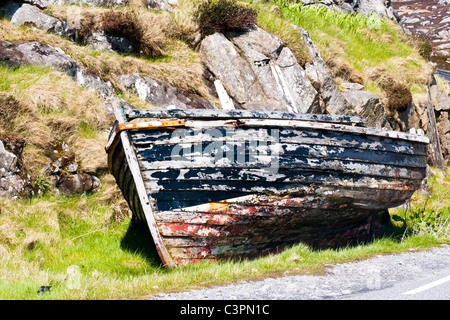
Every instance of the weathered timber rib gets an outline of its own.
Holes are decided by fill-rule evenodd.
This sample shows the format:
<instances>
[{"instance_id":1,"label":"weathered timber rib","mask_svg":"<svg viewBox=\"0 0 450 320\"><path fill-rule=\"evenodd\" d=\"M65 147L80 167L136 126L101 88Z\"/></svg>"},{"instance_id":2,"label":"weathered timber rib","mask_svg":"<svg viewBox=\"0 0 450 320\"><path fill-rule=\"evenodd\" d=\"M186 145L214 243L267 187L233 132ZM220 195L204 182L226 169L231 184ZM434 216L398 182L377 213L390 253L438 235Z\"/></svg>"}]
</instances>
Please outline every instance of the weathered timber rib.
<instances>
[{"instance_id":1,"label":"weathered timber rib","mask_svg":"<svg viewBox=\"0 0 450 320\"><path fill-rule=\"evenodd\" d=\"M282 112L257 112L236 110L132 110L127 112L117 112L123 122L138 121L139 125L122 125L123 131L113 128L107 147L109 167L132 211L135 219L145 222L150 228L162 260L168 266L189 264L206 259L215 260L242 257L252 257L276 251L301 241L318 248L332 247L370 239L377 227L377 215L385 209L403 204L419 187L426 173L427 138L423 136L357 126L365 122L363 118L322 115L304 115Z\"/></svg>"},{"instance_id":2,"label":"weathered timber rib","mask_svg":"<svg viewBox=\"0 0 450 320\"><path fill-rule=\"evenodd\" d=\"M171 131L162 132L156 131L136 132L133 136L133 142L141 148L148 146L183 144L204 142L235 143L242 139L249 142L258 142L262 140L270 144L276 142L280 144L287 144L318 145L334 147L342 147L354 149L381 151L389 151L401 154L420 155L427 155L426 144L413 144L400 140L395 144L390 144L393 138L381 136L371 136L364 133L360 134L349 133L337 131L303 128L303 130L286 128L280 128L277 141L260 129L245 129L245 127L234 132L228 128L214 128L220 132L221 136L212 136L207 130L203 132L195 129L185 128L185 135L182 140Z\"/></svg>"},{"instance_id":3,"label":"weathered timber rib","mask_svg":"<svg viewBox=\"0 0 450 320\"><path fill-rule=\"evenodd\" d=\"M130 110L125 113L129 120L131 120L138 118L151 118L164 119L168 118L199 119L215 120L224 119L231 120L247 118L254 119L290 120L297 120L312 121L336 123L357 124L363 124L368 122L365 118L350 116L322 115L323 114L302 114L277 111L266 111L262 112L243 110L203 110L189 109L185 110L175 109L170 110Z\"/></svg>"}]
</instances>

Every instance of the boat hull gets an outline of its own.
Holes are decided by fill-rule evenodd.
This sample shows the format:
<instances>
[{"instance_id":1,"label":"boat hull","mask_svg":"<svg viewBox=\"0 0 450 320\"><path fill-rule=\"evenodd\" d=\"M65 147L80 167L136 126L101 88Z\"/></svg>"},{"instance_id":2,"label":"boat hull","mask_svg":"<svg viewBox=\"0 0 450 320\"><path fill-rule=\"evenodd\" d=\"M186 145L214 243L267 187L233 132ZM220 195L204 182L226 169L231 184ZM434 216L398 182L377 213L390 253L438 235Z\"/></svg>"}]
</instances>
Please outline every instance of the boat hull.
<instances>
[{"instance_id":1,"label":"boat hull","mask_svg":"<svg viewBox=\"0 0 450 320\"><path fill-rule=\"evenodd\" d=\"M139 129L135 128L122 133L121 138L116 138L108 150L109 167L136 219L148 224L148 211L152 212L152 223L166 252L163 261L170 260L171 265L183 265L207 259L211 261L260 256L302 242L316 248L336 247L370 239L380 230L378 216L387 209L405 203L419 187L426 173L426 140L415 136L367 129L357 129L350 125L283 119L240 118L223 116L219 121L216 117L186 117L182 126ZM124 138L129 139L149 203L143 203L126 149L122 144Z\"/></svg>"}]
</instances>

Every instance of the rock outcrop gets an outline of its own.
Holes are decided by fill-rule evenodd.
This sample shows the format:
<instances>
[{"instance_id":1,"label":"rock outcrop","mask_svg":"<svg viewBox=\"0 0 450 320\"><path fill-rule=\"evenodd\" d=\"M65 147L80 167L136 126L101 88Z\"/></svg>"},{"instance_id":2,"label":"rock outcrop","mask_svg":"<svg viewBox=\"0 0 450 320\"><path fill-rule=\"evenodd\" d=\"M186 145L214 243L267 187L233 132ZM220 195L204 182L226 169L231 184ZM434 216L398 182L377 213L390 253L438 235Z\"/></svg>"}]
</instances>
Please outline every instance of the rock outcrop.
<instances>
[{"instance_id":1,"label":"rock outcrop","mask_svg":"<svg viewBox=\"0 0 450 320\"><path fill-rule=\"evenodd\" d=\"M19 137L4 135L0 135L0 197L26 197L30 196L33 189L32 180L26 169L22 166L22 153L25 142L25 140Z\"/></svg>"},{"instance_id":2,"label":"rock outcrop","mask_svg":"<svg viewBox=\"0 0 450 320\"><path fill-rule=\"evenodd\" d=\"M11 42L0 39L0 63L6 64L11 66L30 65L43 65L56 68L57 69L66 72L71 76L75 77L77 69L77 65L75 60L65 53L59 48L50 46L46 43L37 41Z\"/></svg>"},{"instance_id":3,"label":"rock outcrop","mask_svg":"<svg viewBox=\"0 0 450 320\"><path fill-rule=\"evenodd\" d=\"M146 101L155 106L161 108L193 109L214 109L215 105L210 101L206 99L191 96L182 90L173 87L166 82L154 79L147 76L142 76L136 73L131 75L123 76L119 76L118 79L121 84L125 88L131 93L135 94L142 100Z\"/></svg>"},{"instance_id":4,"label":"rock outcrop","mask_svg":"<svg viewBox=\"0 0 450 320\"><path fill-rule=\"evenodd\" d=\"M360 116L366 118L368 122L368 126L377 127L381 127L390 130L392 129L387 116L383 105L380 100L375 94L365 91L363 86L359 84L353 83L344 83L340 86L344 89L343 94L348 103L350 108L356 112Z\"/></svg>"},{"instance_id":5,"label":"rock outcrop","mask_svg":"<svg viewBox=\"0 0 450 320\"><path fill-rule=\"evenodd\" d=\"M104 30L94 30L82 39L77 35L80 31L81 25L73 22L68 18L68 22L59 20L47 14L35 6L28 4L24 4L10 11L11 16L11 23L20 26L35 27L50 33L54 33L68 38L83 45L86 45L98 50L114 52L121 54L128 54L137 52L137 45L131 41L123 37L116 36L112 36L105 34Z\"/></svg>"},{"instance_id":6,"label":"rock outcrop","mask_svg":"<svg viewBox=\"0 0 450 320\"><path fill-rule=\"evenodd\" d=\"M134 43L127 39L123 37L110 36L101 31L102 30L94 32L85 39L85 44L95 49L103 51L115 52L121 54L129 54L137 52L137 47Z\"/></svg>"},{"instance_id":7,"label":"rock outcrop","mask_svg":"<svg viewBox=\"0 0 450 320\"><path fill-rule=\"evenodd\" d=\"M24 4L19 8L17 9L11 19L11 23L18 25L23 25L29 27L36 27L44 30L47 32L55 33L61 35L66 35L68 30L67 23L59 20L46 14L36 7L32 5L28 4Z\"/></svg>"},{"instance_id":8,"label":"rock outcrop","mask_svg":"<svg viewBox=\"0 0 450 320\"><path fill-rule=\"evenodd\" d=\"M397 13L393 6L391 5L391 1L381 0L298 0L305 5L316 5L325 6L336 10L350 13L357 12L363 15L377 14L378 15L385 18L391 19L398 22L399 18Z\"/></svg>"},{"instance_id":9,"label":"rock outcrop","mask_svg":"<svg viewBox=\"0 0 450 320\"><path fill-rule=\"evenodd\" d=\"M305 30L297 26L293 26L301 35L305 46L308 50L311 57L311 62L307 62L305 66L305 70L308 77L312 81L313 85L320 94L322 105L321 111L330 114L334 114L355 115L355 113L350 109L347 101L334 80L326 64L313 42L309 33Z\"/></svg>"},{"instance_id":10,"label":"rock outcrop","mask_svg":"<svg viewBox=\"0 0 450 320\"><path fill-rule=\"evenodd\" d=\"M171 11L178 3L178 0L146 0L150 8L153 8L161 10L167 10Z\"/></svg>"},{"instance_id":11,"label":"rock outcrop","mask_svg":"<svg viewBox=\"0 0 450 320\"><path fill-rule=\"evenodd\" d=\"M102 187L100 181L96 176L80 171L79 168L77 159L72 147L63 141L56 141L53 145L52 149L53 151L51 159L52 161L47 170L50 177L50 183L57 193L72 194L87 192L93 192L98 190Z\"/></svg>"},{"instance_id":12,"label":"rock outcrop","mask_svg":"<svg viewBox=\"0 0 450 320\"><path fill-rule=\"evenodd\" d=\"M288 110L303 113L316 113L320 111L318 93L308 79L304 70L297 62L295 57L289 48L285 47L282 40L257 26L253 26L246 32L239 32L215 33L206 37L202 40L199 50L205 62L206 66L216 79L220 80L230 96L236 104L236 108L268 110Z\"/></svg>"}]
</instances>

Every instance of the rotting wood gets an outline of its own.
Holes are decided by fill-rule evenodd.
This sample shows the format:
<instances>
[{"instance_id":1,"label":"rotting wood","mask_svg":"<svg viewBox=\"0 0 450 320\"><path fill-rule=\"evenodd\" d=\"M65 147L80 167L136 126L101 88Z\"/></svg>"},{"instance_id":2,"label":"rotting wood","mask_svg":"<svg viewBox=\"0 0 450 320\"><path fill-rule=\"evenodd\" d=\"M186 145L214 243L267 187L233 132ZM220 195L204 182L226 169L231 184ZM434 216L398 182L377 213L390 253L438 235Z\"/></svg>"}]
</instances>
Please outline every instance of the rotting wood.
<instances>
[{"instance_id":1,"label":"rotting wood","mask_svg":"<svg viewBox=\"0 0 450 320\"><path fill-rule=\"evenodd\" d=\"M363 122L360 118L322 115L303 115L279 112L255 112L236 110L131 110L125 116L124 121L177 121L182 120L184 125L175 127L136 128L120 133L120 138L112 142L109 149L109 168L115 177L137 220L146 221L151 213L154 240L163 247L174 265L183 265L207 259L213 261L237 257L252 257L273 252L301 241L318 248L342 245L354 241L362 241L370 238L375 219L384 209L404 203L419 186L426 173L426 146L429 138L423 136L356 126ZM129 139L131 149L123 150L121 139ZM139 171L139 183L134 184L133 168ZM130 160L127 153L133 153L135 158ZM139 191L147 196L144 203ZM166 257L159 251L163 262Z\"/></svg>"},{"instance_id":2,"label":"rotting wood","mask_svg":"<svg viewBox=\"0 0 450 320\"><path fill-rule=\"evenodd\" d=\"M157 131L135 132L133 135L133 143L140 148L149 145L153 146L192 143L192 144L217 142L224 143L244 140L249 142L260 141L263 139L269 143L276 142L284 144L293 144L331 146L343 147L354 149L393 152L400 154L422 156L427 154L426 144L412 144L407 142L399 141L394 144L389 143L391 138L382 136L355 135L350 133L331 131L321 131L305 129L283 128L279 130L278 140L273 139L272 136L257 128L241 128L237 130L231 136L232 131L227 132L227 128L220 128L216 128L222 132L222 136L214 137L205 130L195 132L194 129L186 128L184 136L174 135L172 131Z\"/></svg>"},{"instance_id":3,"label":"rotting wood","mask_svg":"<svg viewBox=\"0 0 450 320\"><path fill-rule=\"evenodd\" d=\"M312 130L321 130L341 132L358 134L392 138L411 141L416 141L428 143L429 139L425 136L416 135L403 132L390 131L379 129L345 125L329 122L319 122L295 119L286 121L267 119L253 119L241 118L238 123L234 123L226 120L222 121L199 121L185 120L184 126L190 128L212 128L232 126L237 127L247 128L251 127L256 128L267 127L280 128L302 128Z\"/></svg>"},{"instance_id":4,"label":"rotting wood","mask_svg":"<svg viewBox=\"0 0 450 320\"><path fill-rule=\"evenodd\" d=\"M257 141L236 141L216 143L217 153L222 157L227 158L231 161L241 161L242 167L246 167L243 161L252 156L257 160L258 155L266 156L271 155L279 157L282 162L288 163L294 163L298 157L302 157L312 159L320 159L350 161L357 163L367 163L380 164L389 166L414 167L414 168L423 167L423 157L426 155L410 155L405 158L404 154L392 151L382 151L321 145L287 144L275 143L262 146L255 143ZM137 154L138 158L154 161L185 160L194 162L194 158L212 156L208 153L210 142L202 140L196 143L162 144L139 148ZM180 153L176 153L172 152L175 146L180 146Z\"/></svg>"},{"instance_id":5,"label":"rotting wood","mask_svg":"<svg viewBox=\"0 0 450 320\"><path fill-rule=\"evenodd\" d=\"M154 218L146 190L141 175L137 159L133 148L131 144L131 139L127 131L120 131L121 143L122 144L129 168L133 176L133 181L140 199L140 203L148 226L153 238L157 250L164 265L171 267L175 266L175 265L163 242ZM114 112L119 124L125 123L126 120L121 109L115 107ZM134 208L134 212L137 212L136 208ZM133 203L130 200L129 203Z\"/></svg>"},{"instance_id":6,"label":"rotting wood","mask_svg":"<svg viewBox=\"0 0 450 320\"><path fill-rule=\"evenodd\" d=\"M164 121L155 121L139 122L133 123L129 122L125 123L120 123L115 127L114 131L110 137L108 142L105 148L106 151L114 144L118 134L123 131L128 130L150 129L154 129L168 127L176 127L185 126L184 120L166 120Z\"/></svg>"},{"instance_id":7,"label":"rotting wood","mask_svg":"<svg viewBox=\"0 0 450 320\"><path fill-rule=\"evenodd\" d=\"M151 110L133 110L124 111L129 121L130 120L138 118L150 118L163 119L168 118L195 119L205 119L212 120L227 119L231 120L248 118L253 119L289 120L299 120L325 122L347 124L353 124L358 125L367 123L366 119L361 117L318 114L301 114L278 111L264 111L232 110L201 110L191 109Z\"/></svg>"},{"instance_id":8,"label":"rotting wood","mask_svg":"<svg viewBox=\"0 0 450 320\"><path fill-rule=\"evenodd\" d=\"M428 124L427 128L428 134L430 141L429 147L430 149L430 153L431 165L441 170L446 175L446 169L439 138L438 131L436 125L436 121L435 114L433 106L431 101L430 89L428 85L427 90L427 106Z\"/></svg>"}]
</instances>

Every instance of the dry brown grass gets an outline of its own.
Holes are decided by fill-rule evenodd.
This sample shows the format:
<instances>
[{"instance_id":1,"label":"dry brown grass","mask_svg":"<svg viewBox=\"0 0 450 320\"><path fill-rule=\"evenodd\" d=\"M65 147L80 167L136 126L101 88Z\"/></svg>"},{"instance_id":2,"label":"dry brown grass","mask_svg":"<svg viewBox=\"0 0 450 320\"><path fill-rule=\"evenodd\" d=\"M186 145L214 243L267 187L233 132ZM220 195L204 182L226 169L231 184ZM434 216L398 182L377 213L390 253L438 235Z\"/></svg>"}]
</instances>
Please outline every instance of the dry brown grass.
<instances>
[{"instance_id":1,"label":"dry brown grass","mask_svg":"<svg viewBox=\"0 0 450 320\"><path fill-rule=\"evenodd\" d=\"M129 6L135 8L147 8L148 6L147 0L129 0Z\"/></svg>"},{"instance_id":2,"label":"dry brown grass","mask_svg":"<svg viewBox=\"0 0 450 320\"><path fill-rule=\"evenodd\" d=\"M6 130L10 133L14 133L27 139L27 144L24 151L24 163L34 176L42 175L49 162L50 145L55 138L62 139L73 145L82 169L94 173L106 171L106 159L103 148L106 141L110 118L105 113L101 99L91 92L79 88L69 76L61 72L45 68L30 68L21 72L6 72L3 80L8 86L5 90L14 100L10 101L12 112L6 111L9 116L2 116L2 120L13 119L8 126L2 125L0 130ZM26 41L30 40L43 41L61 49L76 60L79 65L111 82L117 91L123 91L122 97L134 105L140 107L147 107L146 103L131 95L117 82L117 76L127 74L137 73L165 81L177 88L206 97L211 97L208 86L202 81L204 69L199 56L180 36L181 31L174 31L172 27L175 20L181 21L180 15L170 13L158 14L145 10L137 9L133 11L123 11L133 14L143 33L143 41L158 41L164 48L166 56L158 60L150 60L134 56L123 56L113 53L96 51L88 47L77 44L53 34L49 34L41 30L14 26L6 20L0 20L0 38L10 41ZM64 7L52 6L50 10L52 14L63 20L75 13L82 13L82 24L94 29L102 26L102 15L113 10L101 8L88 8L72 6ZM94 130L88 136L80 136L80 126L83 122ZM179 24L180 30L184 28Z\"/></svg>"},{"instance_id":3,"label":"dry brown grass","mask_svg":"<svg viewBox=\"0 0 450 320\"><path fill-rule=\"evenodd\" d=\"M364 74L355 68L349 63L340 57L335 56L332 58L328 57L326 60L327 65L332 75L336 80L338 82L342 82L342 81L355 83L364 84L366 80Z\"/></svg>"},{"instance_id":4,"label":"dry brown grass","mask_svg":"<svg viewBox=\"0 0 450 320\"><path fill-rule=\"evenodd\" d=\"M182 31L186 28L192 30L196 28L189 18L189 13L191 9L183 8L172 13L165 13L159 14L150 11L137 8L129 9L137 18L140 25L144 32L145 41L153 41L154 37L160 43L164 42L164 56L160 59L153 60L134 56L122 56L114 53L97 51L83 45L79 45L55 35L47 33L41 30L22 28L11 25L7 20L0 20L0 38L10 41L37 40L46 42L61 49L76 60L78 64L101 77L105 80L110 81L117 90L125 92L116 79L117 76L135 73L139 73L165 81L175 87L207 98L211 98L210 90L203 80L204 68L198 53L193 50L187 42L194 39L188 36L191 31ZM111 9L70 6L64 7L52 6L49 11L61 20L67 19L68 15L79 10L86 24L92 24L93 28L101 28L101 15Z\"/></svg>"},{"instance_id":5,"label":"dry brown grass","mask_svg":"<svg viewBox=\"0 0 450 320\"><path fill-rule=\"evenodd\" d=\"M27 125L31 118L35 117L34 116L32 109L27 106L19 101L12 95L8 93L0 92L0 134L13 134L18 135L22 134L26 132L28 127Z\"/></svg>"},{"instance_id":6,"label":"dry brown grass","mask_svg":"<svg viewBox=\"0 0 450 320\"><path fill-rule=\"evenodd\" d=\"M24 151L24 164L36 174L40 174L47 164L49 160L46 154L51 151L51 142L55 139L61 139L69 143L80 143L78 134L80 123L84 121L97 130L105 130L109 127L111 118L107 116L100 98L88 91L79 88L73 80L63 72L41 67L26 67L15 69L2 68L2 88L7 92L0 92L0 100L1 112L6 115L1 117L2 129L5 133L14 134L27 139L27 144ZM95 148L101 149L107 138L101 137L105 140L101 142L94 139L86 139L77 147L82 153L92 153ZM86 156L86 163L98 163L96 159Z\"/></svg>"},{"instance_id":7,"label":"dry brown grass","mask_svg":"<svg viewBox=\"0 0 450 320\"><path fill-rule=\"evenodd\" d=\"M163 29L168 22L163 18L168 15L157 15L151 12L143 10L107 10L102 15L102 24L101 28L110 36L123 37L133 42L138 48L139 54L151 58L157 58L165 55L164 47L167 41L166 36L163 31Z\"/></svg>"},{"instance_id":8,"label":"dry brown grass","mask_svg":"<svg viewBox=\"0 0 450 320\"><path fill-rule=\"evenodd\" d=\"M169 24L170 28L169 28L164 31L172 37L187 41L189 43L194 43L196 39L200 33L198 24L195 20L193 16L197 6L197 2L190 0L179 0L178 2L179 4L177 8L170 13L171 23Z\"/></svg>"},{"instance_id":9,"label":"dry brown grass","mask_svg":"<svg viewBox=\"0 0 450 320\"><path fill-rule=\"evenodd\" d=\"M385 76L380 81L381 87L385 90L386 96L386 102L385 104L387 108L391 110L400 112L405 111L412 101L412 94L409 86L403 83L398 81L391 77Z\"/></svg>"},{"instance_id":10,"label":"dry brown grass","mask_svg":"<svg viewBox=\"0 0 450 320\"><path fill-rule=\"evenodd\" d=\"M234 0L207 0L201 2L194 15L199 25L200 30L202 34L205 34L217 32L223 32L237 30L245 30L251 25L257 23L257 11L254 9L241 4Z\"/></svg>"}]
</instances>

